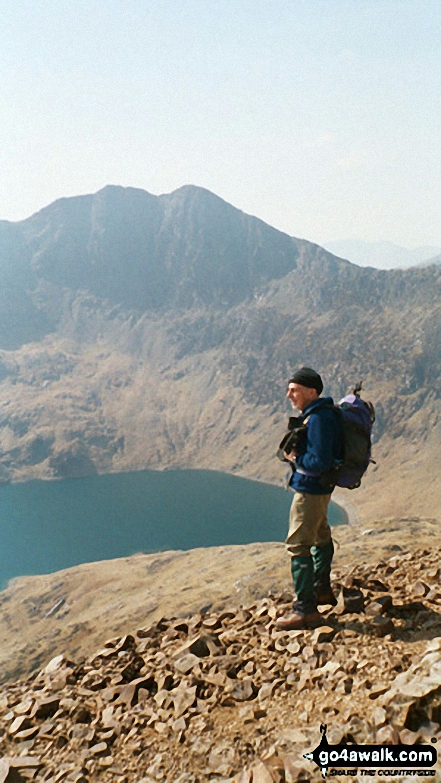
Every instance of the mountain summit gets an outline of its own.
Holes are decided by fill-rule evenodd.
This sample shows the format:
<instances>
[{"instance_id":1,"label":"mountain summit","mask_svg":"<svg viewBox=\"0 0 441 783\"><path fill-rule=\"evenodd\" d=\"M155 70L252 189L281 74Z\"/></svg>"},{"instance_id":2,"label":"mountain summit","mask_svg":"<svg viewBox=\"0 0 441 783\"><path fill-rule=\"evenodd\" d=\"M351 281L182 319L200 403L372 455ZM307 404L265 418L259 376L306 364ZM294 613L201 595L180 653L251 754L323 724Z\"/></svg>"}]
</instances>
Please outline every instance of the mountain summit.
<instances>
[{"instance_id":1,"label":"mountain summit","mask_svg":"<svg viewBox=\"0 0 441 783\"><path fill-rule=\"evenodd\" d=\"M0 228L4 237L15 233L16 246L20 244L33 282L44 280L72 289L82 288L113 303L140 310L190 307L200 304L232 305L250 296L269 280L282 277L295 268L299 250L294 240L257 219L244 214L207 190L187 185L170 194L154 196L140 189L108 186L94 195L60 199L28 219L12 226L4 223Z\"/></svg>"}]
</instances>

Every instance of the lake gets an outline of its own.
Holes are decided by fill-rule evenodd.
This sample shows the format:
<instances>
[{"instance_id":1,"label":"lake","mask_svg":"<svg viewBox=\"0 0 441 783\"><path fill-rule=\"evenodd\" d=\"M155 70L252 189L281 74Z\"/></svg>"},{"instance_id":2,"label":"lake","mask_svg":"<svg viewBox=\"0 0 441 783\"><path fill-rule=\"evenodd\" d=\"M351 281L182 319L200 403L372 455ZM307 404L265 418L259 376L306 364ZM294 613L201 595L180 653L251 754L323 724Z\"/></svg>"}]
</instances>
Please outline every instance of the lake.
<instances>
[{"instance_id":1,"label":"lake","mask_svg":"<svg viewBox=\"0 0 441 783\"><path fill-rule=\"evenodd\" d=\"M189 470L168 470L164 471L143 471L50 481L35 481L0 486L0 588L4 587L7 580L14 576L48 573L86 562L129 556L133 553L269 541L283 541L287 532L287 522L292 493L274 486L213 471ZM342 508L331 502L330 525L345 524L348 517Z\"/></svg>"}]
</instances>

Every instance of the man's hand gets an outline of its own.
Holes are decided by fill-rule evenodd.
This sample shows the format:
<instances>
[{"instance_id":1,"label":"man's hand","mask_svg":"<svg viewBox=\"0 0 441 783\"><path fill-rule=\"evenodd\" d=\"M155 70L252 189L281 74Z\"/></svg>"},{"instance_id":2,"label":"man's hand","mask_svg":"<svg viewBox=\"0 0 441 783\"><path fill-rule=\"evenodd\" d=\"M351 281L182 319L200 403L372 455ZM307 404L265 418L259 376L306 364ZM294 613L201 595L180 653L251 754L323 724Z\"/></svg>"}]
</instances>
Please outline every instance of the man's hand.
<instances>
[{"instance_id":1,"label":"man's hand","mask_svg":"<svg viewBox=\"0 0 441 783\"><path fill-rule=\"evenodd\" d=\"M286 452L284 452L284 455L285 459L291 462L294 462L296 458L297 454L298 453L294 450L292 450L289 454Z\"/></svg>"}]
</instances>

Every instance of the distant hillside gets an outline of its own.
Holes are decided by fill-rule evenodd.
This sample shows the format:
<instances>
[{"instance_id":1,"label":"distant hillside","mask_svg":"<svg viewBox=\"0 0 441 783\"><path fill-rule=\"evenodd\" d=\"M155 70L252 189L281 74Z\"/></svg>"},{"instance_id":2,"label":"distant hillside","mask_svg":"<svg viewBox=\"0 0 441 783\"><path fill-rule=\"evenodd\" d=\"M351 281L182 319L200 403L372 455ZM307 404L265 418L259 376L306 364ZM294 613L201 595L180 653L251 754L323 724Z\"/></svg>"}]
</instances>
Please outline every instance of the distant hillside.
<instances>
[{"instance_id":1,"label":"distant hillside","mask_svg":"<svg viewBox=\"0 0 441 783\"><path fill-rule=\"evenodd\" d=\"M0 476L3 481L73 476L150 467L209 467L274 482L282 481L283 466L273 457L288 411L284 398L286 380L295 367L308 363L323 373L327 392L338 398L360 377L378 412L375 455L378 463L360 491L343 493L343 498L364 513L437 516L441 480L433 470L441 445L440 372L441 366L440 267L386 271L356 266L305 240L292 238L239 211L206 190L187 185L173 193L157 197L133 188L107 187L97 194L59 200L21 223L0 222Z\"/></svg>"},{"instance_id":2,"label":"distant hillside","mask_svg":"<svg viewBox=\"0 0 441 783\"><path fill-rule=\"evenodd\" d=\"M418 266L441 265L441 254L439 254L435 256L431 258L430 258L424 262L421 262Z\"/></svg>"},{"instance_id":3,"label":"distant hillside","mask_svg":"<svg viewBox=\"0 0 441 783\"><path fill-rule=\"evenodd\" d=\"M412 248L401 247L391 242L382 241L378 242L369 242L353 239L325 243L328 250L337 255L361 266L370 266L381 269L404 268L427 263L430 258L440 252L441 248L436 246L423 246Z\"/></svg>"}]
</instances>

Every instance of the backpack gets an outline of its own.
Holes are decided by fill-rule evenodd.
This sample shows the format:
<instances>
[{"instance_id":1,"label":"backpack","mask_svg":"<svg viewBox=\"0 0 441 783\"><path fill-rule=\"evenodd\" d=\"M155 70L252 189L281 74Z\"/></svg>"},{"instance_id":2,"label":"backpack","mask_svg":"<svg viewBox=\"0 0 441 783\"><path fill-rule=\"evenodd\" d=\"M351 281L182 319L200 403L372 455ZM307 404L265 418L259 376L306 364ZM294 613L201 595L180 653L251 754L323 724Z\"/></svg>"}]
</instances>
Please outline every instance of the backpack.
<instances>
[{"instance_id":1,"label":"backpack","mask_svg":"<svg viewBox=\"0 0 441 783\"><path fill-rule=\"evenodd\" d=\"M342 399L334 408L339 412L343 431L343 454L340 464L336 467L335 482L336 486L352 489L359 488L361 480L371 462L376 463L371 457L371 439L372 427L375 420L375 412L372 403L361 400L360 393L362 386L361 381L351 393Z\"/></svg>"}]
</instances>

